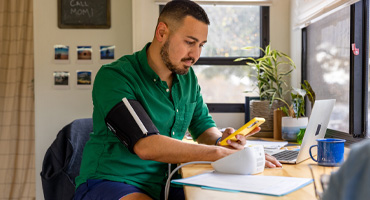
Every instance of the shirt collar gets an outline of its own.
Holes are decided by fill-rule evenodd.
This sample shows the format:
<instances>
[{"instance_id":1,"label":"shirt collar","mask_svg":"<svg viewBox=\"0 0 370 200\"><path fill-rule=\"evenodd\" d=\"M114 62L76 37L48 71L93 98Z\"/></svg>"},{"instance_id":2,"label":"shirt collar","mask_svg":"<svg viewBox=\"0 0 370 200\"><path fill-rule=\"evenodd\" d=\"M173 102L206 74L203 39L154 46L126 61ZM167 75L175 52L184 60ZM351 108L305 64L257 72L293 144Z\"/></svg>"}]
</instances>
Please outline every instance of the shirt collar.
<instances>
[{"instance_id":1,"label":"shirt collar","mask_svg":"<svg viewBox=\"0 0 370 200\"><path fill-rule=\"evenodd\" d=\"M142 70L144 74L150 78L150 79L154 81L158 81L160 80L159 76L155 73L151 67L149 66L147 58L147 50L151 44L152 43L147 43L144 48L140 51L138 53L139 62Z\"/></svg>"},{"instance_id":2,"label":"shirt collar","mask_svg":"<svg viewBox=\"0 0 370 200\"><path fill-rule=\"evenodd\" d=\"M155 73L151 67L149 66L147 58L147 50L151 44L150 42L145 45L145 46L142 50L138 52L139 61L142 71L143 69L144 74L146 74L149 78L155 82L161 80L159 76ZM173 83L177 83L181 75L175 74L173 81Z\"/></svg>"}]
</instances>

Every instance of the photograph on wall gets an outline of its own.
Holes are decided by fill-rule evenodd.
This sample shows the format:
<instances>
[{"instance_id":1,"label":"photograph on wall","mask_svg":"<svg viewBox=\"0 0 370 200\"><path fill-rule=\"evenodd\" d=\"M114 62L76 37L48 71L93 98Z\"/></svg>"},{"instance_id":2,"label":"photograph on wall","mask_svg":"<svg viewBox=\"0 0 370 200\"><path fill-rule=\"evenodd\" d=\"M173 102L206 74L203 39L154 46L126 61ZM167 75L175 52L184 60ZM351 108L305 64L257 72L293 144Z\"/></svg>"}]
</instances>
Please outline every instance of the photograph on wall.
<instances>
[{"instance_id":1,"label":"photograph on wall","mask_svg":"<svg viewBox=\"0 0 370 200\"><path fill-rule=\"evenodd\" d=\"M92 74L91 70L78 70L76 71L77 77L77 88L80 88L87 89L91 88L92 82Z\"/></svg>"},{"instance_id":2,"label":"photograph on wall","mask_svg":"<svg viewBox=\"0 0 370 200\"><path fill-rule=\"evenodd\" d=\"M77 46L77 62L80 63L92 63L92 47L90 46Z\"/></svg>"},{"instance_id":3,"label":"photograph on wall","mask_svg":"<svg viewBox=\"0 0 370 200\"><path fill-rule=\"evenodd\" d=\"M63 45L54 45L54 59L55 63L69 63L69 46Z\"/></svg>"},{"instance_id":4,"label":"photograph on wall","mask_svg":"<svg viewBox=\"0 0 370 200\"><path fill-rule=\"evenodd\" d=\"M113 60L115 56L115 46L113 45L109 45L111 46L100 46L100 59L103 60Z\"/></svg>"},{"instance_id":5,"label":"photograph on wall","mask_svg":"<svg viewBox=\"0 0 370 200\"><path fill-rule=\"evenodd\" d=\"M54 88L58 88L60 89L64 88L65 89L69 88L69 81L70 73L67 71L54 71L53 75L54 81Z\"/></svg>"}]
</instances>

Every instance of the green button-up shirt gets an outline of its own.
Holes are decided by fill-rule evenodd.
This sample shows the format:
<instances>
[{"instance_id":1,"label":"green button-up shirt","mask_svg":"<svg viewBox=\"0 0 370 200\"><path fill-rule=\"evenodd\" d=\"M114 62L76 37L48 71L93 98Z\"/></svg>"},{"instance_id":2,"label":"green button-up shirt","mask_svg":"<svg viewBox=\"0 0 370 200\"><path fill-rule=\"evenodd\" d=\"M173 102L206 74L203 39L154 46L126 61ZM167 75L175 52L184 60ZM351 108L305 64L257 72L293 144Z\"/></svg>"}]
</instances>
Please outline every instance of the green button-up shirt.
<instances>
[{"instance_id":1,"label":"green button-up shirt","mask_svg":"<svg viewBox=\"0 0 370 200\"><path fill-rule=\"evenodd\" d=\"M170 137L181 140L188 128L195 141L205 130L216 125L209 114L207 107L203 100L197 80L192 67L186 75L175 75L173 81L171 93L166 82L161 80L157 74L152 70L148 64L146 51L150 44L149 42L142 50L131 55L127 55L110 64L104 65L97 74L95 80L92 95L94 107L93 116L94 130L85 146L80 170L80 174L76 179L76 183L77 187L88 179L103 179L127 183L138 187L146 191L155 198L159 200L161 188L165 183L168 164L159 162L140 159L137 155L130 153L126 147L122 144L107 127L104 120L108 112L125 97L129 99L134 99L140 102L161 134Z\"/></svg>"}]
</instances>

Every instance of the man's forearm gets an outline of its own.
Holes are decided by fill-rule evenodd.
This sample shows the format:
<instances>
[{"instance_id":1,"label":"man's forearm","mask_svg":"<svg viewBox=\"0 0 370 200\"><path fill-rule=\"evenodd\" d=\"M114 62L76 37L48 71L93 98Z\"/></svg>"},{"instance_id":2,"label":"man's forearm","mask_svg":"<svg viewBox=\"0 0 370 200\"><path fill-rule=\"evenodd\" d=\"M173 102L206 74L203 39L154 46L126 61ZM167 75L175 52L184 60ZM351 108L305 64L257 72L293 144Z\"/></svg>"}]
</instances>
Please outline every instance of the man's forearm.
<instances>
[{"instance_id":1,"label":"man's forearm","mask_svg":"<svg viewBox=\"0 0 370 200\"><path fill-rule=\"evenodd\" d=\"M218 138L222 136L222 133L215 127L211 127L205 131L197 138L197 142L200 144L216 145L215 144Z\"/></svg>"},{"instance_id":2,"label":"man's forearm","mask_svg":"<svg viewBox=\"0 0 370 200\"><path fill-rule=\"evenodd\" d=\"M224 157L235 152L235 150L233 150L217 146L211 145L193 144L184 142L164 136L160 135L154 135L139 140L135 145L134 148L135 153L142 159L147 160L153 160L161 162L170 163L183 163L193 161L214 161Z\"/></svg>"}]
</instances>

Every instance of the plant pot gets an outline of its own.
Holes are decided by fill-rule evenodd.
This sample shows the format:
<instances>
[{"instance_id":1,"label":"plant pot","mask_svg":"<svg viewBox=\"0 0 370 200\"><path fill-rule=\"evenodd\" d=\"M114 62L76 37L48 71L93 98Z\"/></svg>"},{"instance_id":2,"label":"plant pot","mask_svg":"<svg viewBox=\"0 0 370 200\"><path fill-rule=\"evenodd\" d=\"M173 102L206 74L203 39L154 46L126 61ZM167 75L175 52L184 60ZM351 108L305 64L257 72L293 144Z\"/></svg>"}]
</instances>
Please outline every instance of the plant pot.
<instances>
[{"instance_id":1,"label":"plant pot","mask_svg":"<svg viewBox=\"0 0 370 200\"><path fill-rule=\"evenodd\" d=\"M297 140L297 136L300 131L300 129L304 129L307 127L308 121L308 117L301 117L297 119L298 118L287 117L283 117L282 120L282 139L287 141L296 142Z\"/></svg>"},{"instance_id":2,"label":"plant pot","mask_svg":"<svg viewBox=\"0 0 370 200\"><path fill-rule=\"evenodd\" d=\"M274 110L283 106L284 105L282 102L275 100L270 108L269 101L252 100L251 102L250 100L250 119L252 119L255 117L260 117L265 118L265 122L259 127L261 127L261 131L253 136L260 137L268 137L272 138L273 136L273 118Z\"/></svg>"}]
</instances>

